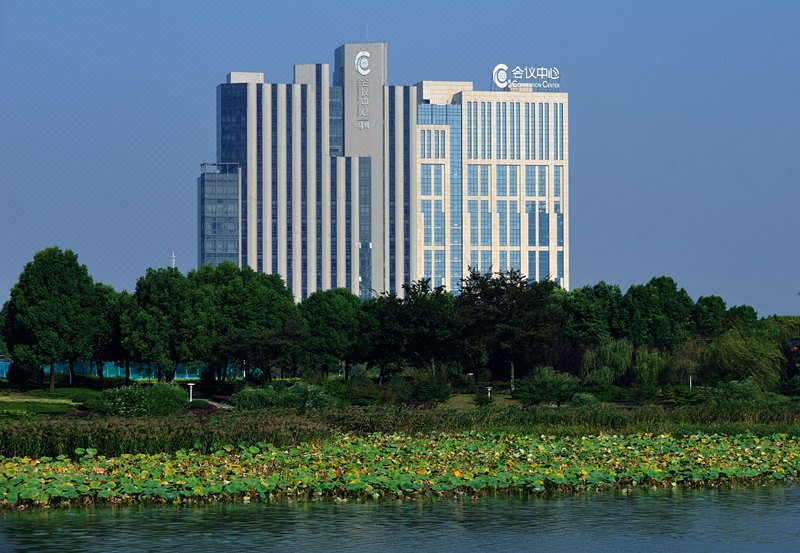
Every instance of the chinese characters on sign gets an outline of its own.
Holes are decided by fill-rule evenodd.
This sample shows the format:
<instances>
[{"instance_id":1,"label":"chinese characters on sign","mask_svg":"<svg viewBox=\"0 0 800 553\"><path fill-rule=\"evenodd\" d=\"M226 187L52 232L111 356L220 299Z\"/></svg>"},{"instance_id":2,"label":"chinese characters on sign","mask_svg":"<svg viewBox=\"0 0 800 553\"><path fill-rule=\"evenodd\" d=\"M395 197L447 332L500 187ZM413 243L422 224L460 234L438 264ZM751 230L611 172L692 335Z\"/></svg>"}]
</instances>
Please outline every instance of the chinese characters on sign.
<instances>
[{"instance_id":1,"label":"chinese characters on sign","mask_svg":"<svg viewBox=\"0 0 800 553\"><path fill-rule=\"evenodd\" d=\"M517 66L509 70L508 66L504 64L499 64L494 69L492 74L494 84L500 89L504 89L508 88L515 89L560 89L560 72L557 67Z\"/></svg>"},{"instance_id":2,"label":"chinese characters on sign","mask_svg":"<svg viewBox=\"0 0 800 553\"><path fill-rule=\"evenodd\" d=\"M357 99L357 116L356 125L359 130L369 130L369 79L365 77L357 81L358 96Z\"/></svg>"}]
</instances>

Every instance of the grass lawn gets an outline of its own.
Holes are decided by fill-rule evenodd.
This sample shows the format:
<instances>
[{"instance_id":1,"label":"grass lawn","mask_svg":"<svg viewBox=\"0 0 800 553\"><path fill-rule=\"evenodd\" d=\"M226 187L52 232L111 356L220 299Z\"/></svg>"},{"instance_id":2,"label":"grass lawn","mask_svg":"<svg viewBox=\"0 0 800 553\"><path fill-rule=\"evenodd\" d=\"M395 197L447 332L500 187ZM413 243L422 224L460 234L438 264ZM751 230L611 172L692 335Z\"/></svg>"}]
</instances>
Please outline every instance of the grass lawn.
<instances>
[{"instance_id":1,"label":"grass lawn","mask_svg":"<svg viewBox=\"0 0 800 553\"><path fill-rule=\"evenodd\" d=\"M444 405L448 407L462 409L475 409L474 394L454 394ZM518 400L512 399L510 395L506 393L493 393L492 397L494 401L492 405L499 407L515 406L519 404Z\"/></svg>"},{"instance_id":2,"label":"grass lawn","mask_svg":"<svg viewBox=\"0 0 800 553\"><path fill-rule=\"evenodd\" d=\"M66 414L75 410L76 404L82 403L91 398L99 397L100 392L84 388L57 388L52 394L46 389L37 389L22 391L10 389L0 390L0 410L16 410L39 414Z\"/></svg>"}]
</instances>

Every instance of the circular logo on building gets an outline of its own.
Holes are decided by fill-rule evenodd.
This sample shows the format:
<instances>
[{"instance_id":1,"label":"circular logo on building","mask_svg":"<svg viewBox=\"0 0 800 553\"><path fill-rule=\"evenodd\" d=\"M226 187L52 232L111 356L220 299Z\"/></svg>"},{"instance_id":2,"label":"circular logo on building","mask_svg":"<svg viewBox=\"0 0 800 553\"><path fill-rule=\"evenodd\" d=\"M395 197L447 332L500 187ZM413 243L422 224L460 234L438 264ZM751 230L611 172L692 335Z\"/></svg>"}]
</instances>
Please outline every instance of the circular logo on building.
<instances>
[{"instance_id":1,"label":"circular logo on building","mask_svg":"<svg viewBox=\"0 0 800 553\"><path fill-rule=\"evenodd\" d=\"M498 88L503 89L507 87L509 83L508 80L508 66L501 63L496 65L494 69L492 74L494 83Z\"/></svg>"},{"instance_id":2,"label":"circular logo on building","mask_svg":"<svg viewBox=\"0 0 800 553\"><path fill-rule=\"evenodd\" d=\"M370 53L366 51L359 51L355 58L355 68L358 73L364 76L368 75L370 73L369 62Z\"/></svg>"}]
</instances>

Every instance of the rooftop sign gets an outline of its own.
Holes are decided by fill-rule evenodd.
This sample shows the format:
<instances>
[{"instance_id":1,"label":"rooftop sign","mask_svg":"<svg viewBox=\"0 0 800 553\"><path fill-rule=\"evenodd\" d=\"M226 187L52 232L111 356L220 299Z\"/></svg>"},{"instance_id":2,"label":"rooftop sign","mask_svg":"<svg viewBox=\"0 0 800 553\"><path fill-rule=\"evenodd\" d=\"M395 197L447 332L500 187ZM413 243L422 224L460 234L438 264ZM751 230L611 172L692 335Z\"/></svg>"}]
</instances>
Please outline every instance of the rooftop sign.
<instances>
[{"instance_id":1,"label":"rooftop sign","mask_svg":"<svg viewBox=\"0 0 800 553\"><path fill-rule=\"evenodd\" d=\"M558 91L560 88L560 70L556 67L532 66L516 66L510 69L508 65L501 63L495 66L492 72L492 76L493 84L500 90L510 89L517 90L528 89L534 91Z\"/></svg>"}]
</instances>

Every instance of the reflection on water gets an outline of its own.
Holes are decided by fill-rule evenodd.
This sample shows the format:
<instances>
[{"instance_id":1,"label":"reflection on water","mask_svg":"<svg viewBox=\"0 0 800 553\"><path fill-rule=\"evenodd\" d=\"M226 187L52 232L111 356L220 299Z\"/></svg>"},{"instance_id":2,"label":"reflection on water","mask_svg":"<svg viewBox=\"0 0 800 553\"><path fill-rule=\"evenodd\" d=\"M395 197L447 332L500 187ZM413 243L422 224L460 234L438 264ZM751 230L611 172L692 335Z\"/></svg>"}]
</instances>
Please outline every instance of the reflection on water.
<instances>
[{"instance_id":1,"label":"reflection on water","mask_svg":"<svg viewBox=\"0 0 800 553\"><path fill-rule=\"evenodd\" d=\"M0 552L80 551L307 551L582 551L781 551L797 551L800 534L800 486L768 486L734 490L677 490L634 493L626 496L616 493L590 493L553 499L487 498L476 502L440 500L393 502L277 502L269 504L225 505L192 508L140 507L21 511L0 514Z\"/></svg>"}]
</instances>

